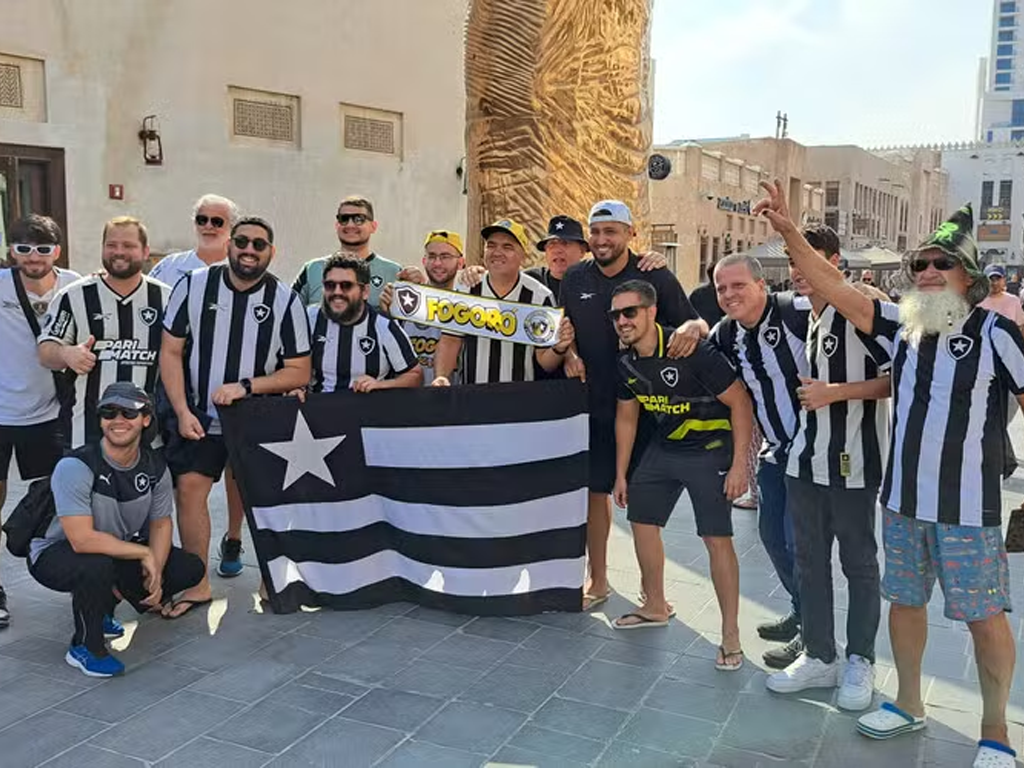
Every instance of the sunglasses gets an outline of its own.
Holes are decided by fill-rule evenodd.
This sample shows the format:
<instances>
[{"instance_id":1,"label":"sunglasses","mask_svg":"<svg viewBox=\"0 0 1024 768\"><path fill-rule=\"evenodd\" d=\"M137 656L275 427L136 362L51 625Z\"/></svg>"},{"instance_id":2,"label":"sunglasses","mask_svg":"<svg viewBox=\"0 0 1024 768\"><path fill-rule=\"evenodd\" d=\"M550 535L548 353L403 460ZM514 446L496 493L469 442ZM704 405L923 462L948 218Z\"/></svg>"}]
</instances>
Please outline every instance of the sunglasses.
<instances>
[{"instance_id":1,"label":"sunglasses","mask_svg":"<svg viewBox=\"0 0 1024 768\"><path fill-rule=\"evenodd\" d=\"M325 292L333 292L339 290L347 293L357 286L363 286L367 284L361 283L346 280L342 281L324 280L323 283L323 288Z\"/></svg>"},{"instance_id":2,"label":"sunglasses","mask_svg":"<svg viewBox=\"0 0 1024 768\"><path fill-rule=\"evenodd\" d=\"M952 257L944 255L931 260L918 258L910 261L909 266L911 272L917 274L926 271L930 265L935 267L938 271L948 271L952 270L958 266L959 261Z\"/></svg>"},{"instance_id":3,"label":"sunglasses","mask_svg":"<svg viewBox=\"0 0 1024 768\"><path fill-rule=\"evenodd\" d=\"M204 214L197 214L194 220L196 225L202 227L209 224L218 229L223 227L226 223L224 218L217 216L213 216L211 217Z\"/></svg>"},{"instance_id":4,"label":"sunglasses","mask_svg":"<svg viewBox=\"0 0 1024 768\"><path fill-rule=\"evenodd\" d=\"M362 225L371 220L366 214L342 214L340 213L335 216L338 223L344 225L350 223L350 222L357 225Z\"/></svg>"},{"instance_id":5,"label":"sunglasses","mask_svg":"<svg viewBox=\"0 0 1024 768\"><path fill-rule=\"evenodd\" d=\"M241 235L237 235L231 239L236 248L241 249L247 248L251 242L252 249L258 253L262 253L270 244L268 240L261 238L255 238L251 239L247 236Z\"/></svg>"},{"instance_id":6,"label":"sunglasses","mask_svg":"<svg viewBox=\"0 0 1024 768\"><path fill-rule=\"evenodd\" d=\"M112 405L108 405L99 407L98 414L101 420L115 420L119 415L127 420L132 421L145 414L144 410L128 408Z\"/></svg>"},{"instance_id":7,"label":"sunglasses","mask_svg":"<svg viewBox=\"0 0 1024 768\"><path fill-rule=\"evenodd\" d=\"M32 254L33 252L41 256L49 256L55 253L58 246L53 244L12 244L11 248L15 254L22 256L27 256Z\"/></svg>"},{"instance_id":8,"label":"sunglasses","mask_svg":"<svg viewBox=\"0 0 1024 768\"><path fill-rule=\"evenodd\" d=\"M621 315L631 320L636 318L642 309L647 308L642 305L633 305L622 308L609 310L607 314L613 323L618 321Z\"/></svg>"}]
</instances>

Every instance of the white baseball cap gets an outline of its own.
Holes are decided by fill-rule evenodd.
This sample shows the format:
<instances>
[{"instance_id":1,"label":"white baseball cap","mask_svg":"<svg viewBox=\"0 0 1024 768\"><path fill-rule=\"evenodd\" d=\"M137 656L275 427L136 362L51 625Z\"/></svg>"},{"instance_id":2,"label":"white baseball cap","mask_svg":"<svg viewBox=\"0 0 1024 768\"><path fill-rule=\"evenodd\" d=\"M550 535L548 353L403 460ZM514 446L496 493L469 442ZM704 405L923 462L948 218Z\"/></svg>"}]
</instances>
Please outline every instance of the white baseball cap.
<instances>
[{"instance_id":1,"label":"white baseball cap","mask_svg":"<svg viewBox=\"0 0 1024 768\"><path fill-rule=\"evenodd\" d=\"M616 200L605 200L594 204L589 215L589 224L605 222L614 222L621 223L632 226L633 222L629 207L624 202Z\"/></svg>"}]
</instances>

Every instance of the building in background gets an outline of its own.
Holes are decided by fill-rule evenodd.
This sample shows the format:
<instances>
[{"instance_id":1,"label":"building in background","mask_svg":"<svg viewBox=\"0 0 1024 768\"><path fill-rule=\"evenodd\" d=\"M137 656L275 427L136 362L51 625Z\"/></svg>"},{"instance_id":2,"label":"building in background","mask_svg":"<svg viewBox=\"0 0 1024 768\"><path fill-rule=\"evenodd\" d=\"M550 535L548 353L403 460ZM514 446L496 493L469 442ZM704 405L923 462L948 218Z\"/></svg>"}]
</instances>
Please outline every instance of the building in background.
<instances>
[{"instance_id":1,"label":"building in background","mask_svg":"<svg viewBox=\"0 0 1024 768\"><path fill-rule=\"evenodd\" d=\"M213 4L195 0L110 0L70 3L59 0L6 0L0 32L0 212L3 225L30 211L52 214L66 229L71 266L83 272L100 266L100 227L112 215L135 214L149 224L154 254L192 247L191 205L201 193L216 192L236 200L245 211L265 216L277 227L278 273L290 279L301 263L338 247L332 221L340 197L357 192L374 200L380 227L373 244L382 254L405 263L419 258L423 233L431 228L464 229L466 213L461 169L464 152L463 37L467 0L391 0L382 4L348 0L306 0L301 7L272 0L227 0ZM430 56L421 55L428 39Z\"/></svg>"},{"instance_id":2,"label":"building in background","mask_svg":"<svg viewBox=\"0 0 1024 768\"><path fill-rule=\"evenodd\" d=\"M993 0L993 18L991 39L985 79L985 91L982 101L980 128L978 139L988 143L1002 144L1012 142L1024 141L1024 56L1021 47L1020 27L1024 17L1021 0Z\"/></svg>"}]
</instances>

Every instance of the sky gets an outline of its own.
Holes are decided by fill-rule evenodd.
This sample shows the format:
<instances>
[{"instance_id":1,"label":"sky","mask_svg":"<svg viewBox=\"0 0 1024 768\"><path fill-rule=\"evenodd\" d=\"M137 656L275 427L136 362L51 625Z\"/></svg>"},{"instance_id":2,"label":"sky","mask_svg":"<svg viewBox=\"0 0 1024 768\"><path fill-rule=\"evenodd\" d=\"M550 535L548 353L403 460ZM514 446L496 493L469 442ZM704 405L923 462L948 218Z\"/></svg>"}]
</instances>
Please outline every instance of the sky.
<instances>
[{"instance_id":1,"label":"sky","mask_svg":"<svg viewBox=\"0 0 1024 768\"><path fill-rule=\"evenodd\" d=\"M974 136L976 85L979 59L989 54L993 0L655 0L652 28L652 54L656 63L654 143L690 138L705 138L741 135L773 136L778 110L789 114L789 137L804 144L855 144L868 147L971 140Z\"/></svg>"}]
</instances>

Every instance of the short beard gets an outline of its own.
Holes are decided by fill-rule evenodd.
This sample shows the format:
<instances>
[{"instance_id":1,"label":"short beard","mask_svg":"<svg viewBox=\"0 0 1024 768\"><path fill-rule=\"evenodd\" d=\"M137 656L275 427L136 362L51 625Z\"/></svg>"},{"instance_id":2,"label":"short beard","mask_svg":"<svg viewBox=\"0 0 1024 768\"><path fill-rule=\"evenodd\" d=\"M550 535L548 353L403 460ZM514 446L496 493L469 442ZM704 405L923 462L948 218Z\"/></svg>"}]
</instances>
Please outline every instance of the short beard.
<instances>
[{"instance_id":1,"label":"short beard","mask_svg":"<svg viewBox=\"0 0 1024 768\"><path fill-rule=\"evenodd\" d=\"M240 262L237 256L229 255L229 267L234 275L241 280L248 282L251 281L257 281L262 278L269 268L269 263L259 263L254 267L243 266Z\"/></svg>"},{"instance_id":2,"label":"short beard","mask_svg":"<svg viewBox=\"0 0 1024 768\"><path fill-rule=\"evenodd\" d=\"M339 241L342 251L347 251L349 250L354 251L363 247L369 244L370 238L368 237L356 242L347 242L339 237Z\"/></svg>"},{"instance_id":3,"label":"short beard","mask_svg":"<svg viewBox=\"0 0 1024 768\"><path fill-rule=\"evenodd\" d=\"M905 339L918 342L922 337L947 332L958 325L969 315L971 308L967 301L959 294L947 289L940 292L924 292L917 290L911 290L902 297L899 306L899 318L903 327L902 334Z\"/></svg>"},{"instance_id":4,"label":"short beard","mask_svg":"<svg viewBox=\"0 0 1024 768\"><path fill-rule=\"evenodd\" d=\"M366 303L362 301L348 304L346 309L339 312L334 311L326 300L322 303L322 309L329 319L342 325L353 325L360 319L364 312Z\"/></svg>"},{"instance_id":5,"label":"short beard","mask_svg":"<svg viewBox=\"0 0 1024 768\"><path fill-rule=\"evenodd\" d=\"M594 260L601 266L607 266L615 262L622 257L622 255L628 251L628 246L624 246L622 249L615 252L610 256L603 259L595 252L594 255Z\"/></svg>"},{"instance_id":6,"label":"short beard","mask_svg":"<svg viewBox=\"0 0 1024 768\"><path fill-rule=\"evenodd\" d=\"M138 274L142 271L142 262L128 261L128 267L124 269L115 270L111 265L122 260L120 259L103 260L103 265L108 275L116 279L122 280L131 278Z\"/></svg>"}]
</instances>

